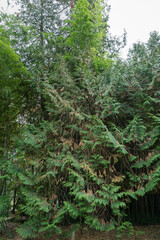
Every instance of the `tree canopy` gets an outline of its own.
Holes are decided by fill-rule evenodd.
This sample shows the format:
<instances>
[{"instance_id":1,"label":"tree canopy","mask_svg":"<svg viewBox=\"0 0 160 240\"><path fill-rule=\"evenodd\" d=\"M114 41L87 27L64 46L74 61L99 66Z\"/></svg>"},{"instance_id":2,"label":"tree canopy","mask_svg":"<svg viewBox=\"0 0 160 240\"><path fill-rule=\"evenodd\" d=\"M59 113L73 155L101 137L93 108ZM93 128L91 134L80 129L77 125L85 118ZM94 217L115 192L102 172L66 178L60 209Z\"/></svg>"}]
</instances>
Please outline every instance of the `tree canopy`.
<instances>
[{"instance_id":1,"label":"tree canopy","mask_svg":"<svg viewBox=\"0 0 160 240\"><path fill-rule=\"evenodd\" d=\"M2 24L0 32L0 67L4 70L0 72L0 94L1 110L0 127L1 131L0 148L1 157L0 168L1 172L0 179L0 228L4 229L6 218L9 212L24 214L27 218L17 229L18 234L24 238L33 238L45 232L63 234L62 225L72 225L72 231L86 227L106 232L116 228L117 238L121 238L122 230L131 231L127 234L132 234L131 223L142 223L142 218L149 219L150 215L157 217L158 213L155 208L154 195L159 191L160 171L159 159L160 155L159 143L160 131L160 90L160 35L154 31L146 44L136 43L130 51L126 60L120 59L117 49L124 44L114 39L109 39L107 21L108 17L103 1L98 0L92 1L78 0L70 10L70 2L34 0L36 1L20 1L21 9L18 16L9 16L2 13ZM67 11L64 18L64 8ZM120 44L115 47L116 42Z\"/></svg>"}]
</instances>

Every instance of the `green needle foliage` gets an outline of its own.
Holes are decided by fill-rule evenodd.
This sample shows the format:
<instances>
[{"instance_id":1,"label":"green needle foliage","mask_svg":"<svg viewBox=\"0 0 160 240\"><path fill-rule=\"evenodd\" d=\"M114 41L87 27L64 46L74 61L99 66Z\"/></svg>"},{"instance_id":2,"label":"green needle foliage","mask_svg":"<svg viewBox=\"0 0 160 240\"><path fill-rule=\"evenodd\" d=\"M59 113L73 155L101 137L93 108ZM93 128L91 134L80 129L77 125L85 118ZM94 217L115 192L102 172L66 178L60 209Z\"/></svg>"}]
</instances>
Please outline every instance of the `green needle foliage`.
<instances>
[{"instance_id":1,"label":"green needle foliage","mask_svg":"<svg viewBox=\"0 0 160 240\"><path fill-rule=\"evenodd\" d=\"M126 206L123 201L124 195L119 192L120 187L115 185L108 174L110 162L110 154L114 155L118 150L122 155L127 153L123 145L119 144L103 122L101 118L97 115L99 107L95 105L97 88L99 88L99 83L100 77L95 66L95 59L104 72L110 67L111 61L103 54L101 54L100 49L104 32L101 11L102 6L100 2L95 2L94 7L87 2L79 0L69 21L69 25L64 28L64 45L66 50L63 56L64 47L60 47L55 62L48 79L42 82L43 90L42 94L45 101L45 106L48 113L48 118L40 123L28 126L24 133L23 148L25 148L26 167L25 168L28 172L32 169L32 178L34 183L36 196L36 202L40 198L44 199L49 206L49 210L45 213L44 208L35 210L36 203L27 197L33 187L29 188L29 182L21 177L24 187L21 191L27 186L28 191L23 199L25 203L23 210L29 218L17 231L24 237L32 236L43 230L57 230L59 233L58 226L59 223L69 218L69 222L75 221L80 224L80 228L84 224L102 231L108 231L115 228L120 214L120 207ZM103 152L103 148L110 148L109 152ZM36 223L38 219L38 224L31 224L31 220ZM57 201L61 209L57 210ZM56 40L59 47L59 42L60 38ZM88 40L92 34L92 40ZM50 218L45 219L46 216L50 216ZM104 61L102 65L102 58Z\"/></svg>"},{"instance_id":2,"label":"green needle foliage","mask_svg":"<svg viewBox=\"0 0 160 240\"><path fill-rule=\"evenodd\" d=\"M157 144L159 140L159 128L157 124L159 120L159 109L157 105L159 101L157 83L159 85L157 73L154 69L158 69L153 62L148 62L149 56L153 54L148 50L148 45L144 46L138 45L134 47L132 54L126 63L119 61L114 63L100 51L102 35L92 31L93 27L91 18L93 9L87 2L79 0L68 25L64 30L64 36L56 40L60 52L56 55L55 63L47 79L42 82L43 89L42 93L45 100L45 107L48 114L46 119L36 124L28 126L23 136L22 150L24 149L26 176L31 171L33 184L25 178L21 178L22 184L22 196L25 188L25 197L22 197L24 203L22 208L29 219L17 230L22 237L36 236L40 231L45 231L61 233L60 223L78 223L81 229L85 223L91 228L102 231L108 231L117 228L119 233L123 228L130 200L137 199L158 188L159 178L159 148ZM95 57L101 66L101 59L104 59L104 67L98 70L95 66ZM84 11L86 15L87 28L83 27L84 23ZM155 79L156 88L153 93L153 79ZM94 36L92 41L88 40L90 34ZM142 55L136 55L140 52L137 48L142 49ZM97 17L100 21L97 26L101 26L101 17ZM31 200L31 193L35 197ZM77 28L76 24L82 26ZM62 47L62 38L64 43ZM82 21L78 20L82 17Z\"/></svg>"},{"instance_id":3,"label":"green needle foliage","mask_svg":"<svg viewBox=\"0 0 160 240\"><path fill-rule=\"evenodd\" d=\"M45 31L45 27L50 29L46 21L47 8L42 12L43 28L39 32L31 15L27 25L22 27L30 41L26 44L28 53L24 52L20 54L30 72L28 84L33 95L29 94L25 103L30 111L23 115L25 124L21 137L16 139L14 149L10 154L9 164L3 163L2 185L6 192L14 194L14 209L25 215L26 221L17 228L17 232L24 238L31 238L47 232L60 234L64 233L61 226L74 224L76 229L82 229L86 224L89 228L104 231L117 230L117 239L122 237L124 232L129 236L134 232L130 221L136 218L137 223L145 212L143 199L147 199L148 194L153 194L159 191L160 173L159 159L160 155L159 143L160 135L160 112L159 108L160 102L159 90L160 84L160 37L155 31L151 35L149 40L146 44L136 43L130 51L127 60L123 61L117 57L109 58L109 54L104 45L108 26L104 22L103 3L99 0L90 3L86 0L78 0L66 22L58 30L59 34L52 39L52 33ZM134 207L138 201L141 201L141 209L139 214L134 214L139 209ZM19 84L18 80L12 79L15 86ZM12 182L11 186L4 185L4 178L8 184ZM34 5L26 5L29 13L29 7ZM40 1L41 7L45 2ZM154 207L151 215L155 214ZM150 210L148 204L147 215ZM25 23L28 18L23 18ZM39 37L36 41L31 41ZM31 57L31 61L26 62Z\"/></svg>"}]
</instances>

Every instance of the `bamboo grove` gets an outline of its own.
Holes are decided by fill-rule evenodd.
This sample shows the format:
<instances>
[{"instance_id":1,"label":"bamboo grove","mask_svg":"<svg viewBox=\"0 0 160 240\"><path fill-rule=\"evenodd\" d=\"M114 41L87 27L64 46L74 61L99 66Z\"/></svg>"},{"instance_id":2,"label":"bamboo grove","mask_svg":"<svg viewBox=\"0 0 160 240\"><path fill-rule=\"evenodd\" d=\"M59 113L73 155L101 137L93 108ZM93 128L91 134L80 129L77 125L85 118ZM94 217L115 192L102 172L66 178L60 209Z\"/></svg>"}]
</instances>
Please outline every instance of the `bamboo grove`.
<instances>
[{"instance_id":1,"label":"bamboo grove","mask_svg":"<svg viewBox=\"0 0 160 240\"><path fill-rule=\"evenodd\" d=\"M151 33L147 43L135 43L129 52L127 60L121 60L118 50L125 42L110 36L107 23L109 8L99 0L91 1L79 0L70 8L70 3L65 1L36 0L32 1L19 1L21 8L18 16L1 14L0 39L0 66L2 70L0 74L0 136L0 229L5 231L8 217L11 211L15 217L22 214L26 216L25 221L17 228L17 232L24 238L33 238L44 232L63 234L63 226L72 226L72 232L85 226L91 229L103 231L117 230L117 240L121 235L121 231L125 229L131 229L131 223L143 223L144 219L157 219L160 212L158 202L159 198L160 166L159 162L160 154L159 140L160 135L160 35L156 32Z\"/></svg>"}]
</instances>

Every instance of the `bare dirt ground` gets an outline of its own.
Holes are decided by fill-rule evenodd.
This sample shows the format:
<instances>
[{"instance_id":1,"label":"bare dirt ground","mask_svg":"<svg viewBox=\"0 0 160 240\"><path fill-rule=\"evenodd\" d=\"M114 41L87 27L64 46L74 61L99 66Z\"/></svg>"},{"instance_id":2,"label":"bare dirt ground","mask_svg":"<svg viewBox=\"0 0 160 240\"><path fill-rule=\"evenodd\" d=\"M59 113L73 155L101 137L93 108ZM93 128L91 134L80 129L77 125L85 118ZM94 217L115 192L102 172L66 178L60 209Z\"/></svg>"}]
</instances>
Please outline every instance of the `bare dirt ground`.
<instances>
[{"instance_id":1,"label":"bare dirt ground","mask_svg":"<svg viewBox=\"0 0 160 240\"><path fill-rule=\"evenodd\" d=\"M133 240L160 240L160 225L151 225L147 226L136 226L134 227L135 233L136 234L132 237L127 238L126 236L123 236L119 239L124 240L128 240L126 239ZM94 232L90 230L86 230L81 234L80 232L76 232L75 235L76 236L72 236L66 240L115 240L115 231L112 231L108 233L102 232L98 232L96 231ZM3 234L0 234L0 240L22 240L22 238L18 236L15 230L15 228L19 225L16 223L9 223L6 230ZM65 238L61 237L61 238L54 234L53 236L47 237L42 236L35 239L36 240L62 240Z\"/></svg>"}]
</instances>

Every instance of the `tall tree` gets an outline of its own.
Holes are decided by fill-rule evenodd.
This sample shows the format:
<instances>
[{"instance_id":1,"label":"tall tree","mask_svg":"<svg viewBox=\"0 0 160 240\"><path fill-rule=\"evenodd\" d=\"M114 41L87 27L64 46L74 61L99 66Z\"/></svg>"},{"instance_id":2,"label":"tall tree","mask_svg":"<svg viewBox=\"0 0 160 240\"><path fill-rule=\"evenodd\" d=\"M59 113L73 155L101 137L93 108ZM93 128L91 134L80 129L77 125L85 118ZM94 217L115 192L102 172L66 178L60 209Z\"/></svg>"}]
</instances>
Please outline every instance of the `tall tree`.
<instances>
[{"instance_id":1,"label":"tall tree","mask_svg":"<svg viewBox=\"0 0 160 240\"><path fill-rule=\"evenodd\" d=\"M69 1L36 0L33 1L29 0L15 0L19 7L19 11L16 17L26 25L30 28L25 30L27 31L20 30L26 35L26 39L30 42L22 42L22 46L26 45L25 46L28 57L27 59L24 59L25 63L31 67L34 65L32 69L34 69L35 64L37 59L37 65L36 67L40 70L43 66L45 61L45 66L49 68L49 58L52 62L55 50L54 41L58 34L59 36L60 28L64 22L63 18L67 13L69 9ZM23 57L24 48L20 54ZM20 44L17 45L20 47Z\"/></svg>"},{"instance_id":2,"label":"tall tree","mask_svg":"<svg viewBox=\"0 0 160 240\"><path fill-rule=\"evenodd\" d=\"M25 152L22 151L22 159L25 155L26 163L25 171L21 177L22 183L22 192L24 204L22 209L28 215L29 219L23 225L19 227L18 232L24 237L35 236L41 231L56 231L61 233L61 229L57 226L67 215L70 220L76 219L80 228L84 223L93 228L107 231L115 227L113 220L108 224L103 224L104 218L106 222L110 219L110 208L107 204L104 211L109 213L105 217L102 212L97 218L98 211L110 200L107 197L101 201L99 198L103 192L111 190L114 194L113 203L118 196L118 188L110 184L109 189L105 189L105 182L108 179L103 179L99 174L99 168L108 168L107 154L99 152L99 147L96 148L96 132L104 130L104 134L109 141L108 145L119 147L116 142L104 127L102 122L96 115L95 97L96 91L99 87L98 81L99 71L105 71L109 68L111 61L105 55L100 53L101 45L104 31L101 11L102 6L100 1L96 1L93 7L85 0L79 0L76 4L67 26L63 29L64 35L57 39L56 43L59 51L55 59L55 63L50 74L49 78L42 82L45 101L45 106L48 113L48 118L38 124L27 126L23 143L25 147ZM96 125L96 129L90 130ZM32 174L29 172L32 167ZM122 147L121 152L125 151ZM116 208L120 207L119 203Z\"/></svg>"},{"instance_id":3,"label":"tall tree","mask_svg":"<svg viewBox=\"0 0 160 240\"><path fill-rule=\"evenodd\" d=\"M130 227L130 223L125 221L125 214L134 215L129 206L132 199L136 200L159 188L160 171L159 166L159 61L160 36L153 32L147 44L135 44L126 62L119 60L111 60L104 44L107 30L104 22L103 5L100 0L93 1L79 0L75 3L70 16L65 25L55 35L52 31L56 28L57 24L52 26L49 16L50 8L44 4L48 1L24 1L24 15L20 14L23 19L24 23L20 23L18 18L12 17L12 21L20 33L22 45L19 52L30 72L30 93L33 93L33 97L29 96L29 108L31 112L25 120L26 125L21 138L17 140L17 146L16 153L12 157L16 166L16 176L19 183L18 192L17 208L27 215L27 221L18 228L18 233L24 238L37 236L41 232L47 231L61 233L60 223L77 223L75 228L82 228L84 224L98 230L107 231L117 228L120 236L122 230ZM9 164L10 175L13 175L13 165ZM11 37L12 43L17 39Z\"/></svg>"}]
</instances>

